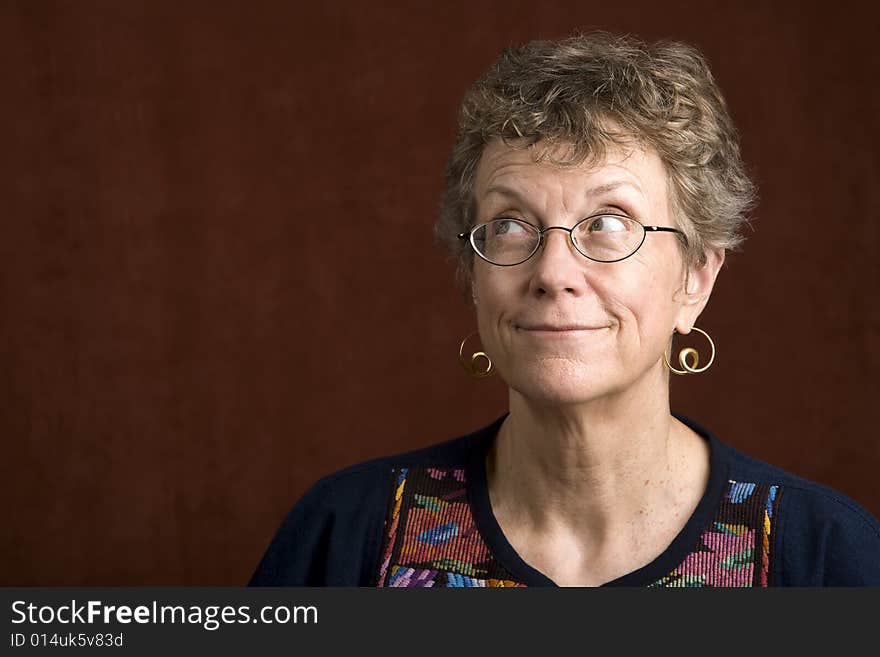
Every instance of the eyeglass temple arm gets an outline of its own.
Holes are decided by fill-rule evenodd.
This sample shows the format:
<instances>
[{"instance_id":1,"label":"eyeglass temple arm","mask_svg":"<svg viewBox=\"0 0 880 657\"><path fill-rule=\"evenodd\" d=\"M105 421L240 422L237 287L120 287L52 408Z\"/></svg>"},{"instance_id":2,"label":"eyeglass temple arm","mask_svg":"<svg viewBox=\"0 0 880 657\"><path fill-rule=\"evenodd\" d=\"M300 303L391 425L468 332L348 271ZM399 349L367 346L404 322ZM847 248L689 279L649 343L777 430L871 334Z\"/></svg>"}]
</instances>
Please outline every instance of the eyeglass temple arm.
<instances>
[{"instance_id":1,"label":"eyeglass temple arm","mask_svg":"<svg viewBox=\"0 0 880 657\"><path fill-rule=\"evenodd\" d=\"M644 227L645 231L660 232L671 232L679 234L682 238L687 245L688 243L687 237L684 232L676 228L671 227L653 226L649 226L645 225Z\"/></svg>"}]
</instances>

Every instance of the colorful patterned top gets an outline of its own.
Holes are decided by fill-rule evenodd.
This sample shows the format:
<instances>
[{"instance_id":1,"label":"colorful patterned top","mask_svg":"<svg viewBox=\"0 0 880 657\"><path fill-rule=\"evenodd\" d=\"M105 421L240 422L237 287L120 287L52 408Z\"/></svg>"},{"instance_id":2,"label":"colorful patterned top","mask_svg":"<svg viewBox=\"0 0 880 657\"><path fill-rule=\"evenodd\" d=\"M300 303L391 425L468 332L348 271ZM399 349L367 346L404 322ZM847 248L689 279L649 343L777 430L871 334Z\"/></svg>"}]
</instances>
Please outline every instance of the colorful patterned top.
<instances>
[{"instance_id":1,"label":"colorful patterned top","mask_svg":"<svg viewBox=\"0 0 880 657\"><path fill-rule=\"evenodd\" d=\"M554 582L524 561L508 543L491 510L484 459L506 415L470 435L416 451L355 465L321 480L310 489L289 514L252 577L250 585L430 587L500 587L555 586ZM710 479L691 518L665 551L649 564L603 585L659 587L836 586L880 585L880 524L864 508L840 493L739 453L687 418L676 416L710 443Z\"/></svg>"}]
</instances>

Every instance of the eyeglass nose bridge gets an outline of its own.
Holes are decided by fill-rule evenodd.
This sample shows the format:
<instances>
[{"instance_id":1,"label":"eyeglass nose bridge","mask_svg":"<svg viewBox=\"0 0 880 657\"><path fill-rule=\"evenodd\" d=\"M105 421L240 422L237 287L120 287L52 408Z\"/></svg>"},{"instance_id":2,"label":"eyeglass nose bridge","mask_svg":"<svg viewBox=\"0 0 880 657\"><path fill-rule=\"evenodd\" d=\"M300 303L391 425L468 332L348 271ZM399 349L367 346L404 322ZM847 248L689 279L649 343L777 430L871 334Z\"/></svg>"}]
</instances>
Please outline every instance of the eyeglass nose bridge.
<instances>
[{"instance_id":1,"label":"eyeglass nose bridge","mask_svg":"<svg viewBox=\"0 0 880 657\"><path fill-rule=\"evenodd\" d=\"M555 230L561 230L568 233L568 240L569 246L574 248L576 252L583 256L588 257L578 246L574 239L574 235L573 234L574 228L568 228L564 226L549 226L538 230L539 239L537 246L529 258L530 260L539 251L545 242L545 235L548 231Z\"/></svg>"}]
</instances>

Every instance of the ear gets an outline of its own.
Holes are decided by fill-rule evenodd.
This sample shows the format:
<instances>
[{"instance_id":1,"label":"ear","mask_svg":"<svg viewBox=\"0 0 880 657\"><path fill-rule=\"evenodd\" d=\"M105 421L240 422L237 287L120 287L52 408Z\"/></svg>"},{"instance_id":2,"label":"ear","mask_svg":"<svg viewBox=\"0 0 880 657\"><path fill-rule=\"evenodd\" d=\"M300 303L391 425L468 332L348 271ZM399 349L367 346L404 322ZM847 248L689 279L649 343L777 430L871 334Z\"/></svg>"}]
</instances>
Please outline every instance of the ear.
<instances>
[{"instance_id":1,"label":"ear","mask_svg":"<svg viewBox=\"0 0 880 657\"><path fill-rule=\"evenodd\" d=\"M706 264L689 267L686 279L686 287L673 329L680 334L688 334L707 303L713 289L716 278L724 261L725 254L723 248L706 250Z\"/></svg>"}]
</instances>

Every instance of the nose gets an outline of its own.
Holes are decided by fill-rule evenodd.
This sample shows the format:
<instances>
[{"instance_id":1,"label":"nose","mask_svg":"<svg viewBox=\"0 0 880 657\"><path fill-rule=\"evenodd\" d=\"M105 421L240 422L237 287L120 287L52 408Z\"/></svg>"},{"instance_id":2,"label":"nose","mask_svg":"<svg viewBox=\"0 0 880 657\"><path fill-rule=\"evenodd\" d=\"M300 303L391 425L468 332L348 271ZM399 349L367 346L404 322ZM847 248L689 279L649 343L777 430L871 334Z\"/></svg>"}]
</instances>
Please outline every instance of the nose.
<instances>
[{"instance_id":1,"label":"nose","mask_svg":"<svg viewBox=\"0 0 880 657\"><path fill-rule=\"evenodd\" d=\"M574 247L568 228L552 226L544 229L542 245L533 258L536 262L530 284L530 290L534 295L555 297L565 294L580 296L584 292L586 285L583 268L587 259Z\"/></svg>"}]
</instances>

